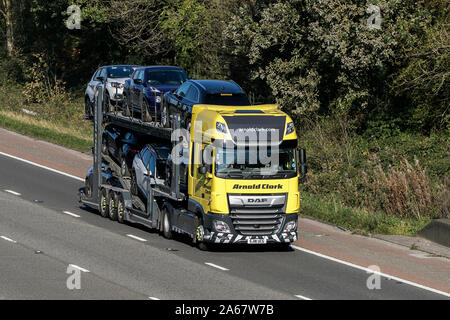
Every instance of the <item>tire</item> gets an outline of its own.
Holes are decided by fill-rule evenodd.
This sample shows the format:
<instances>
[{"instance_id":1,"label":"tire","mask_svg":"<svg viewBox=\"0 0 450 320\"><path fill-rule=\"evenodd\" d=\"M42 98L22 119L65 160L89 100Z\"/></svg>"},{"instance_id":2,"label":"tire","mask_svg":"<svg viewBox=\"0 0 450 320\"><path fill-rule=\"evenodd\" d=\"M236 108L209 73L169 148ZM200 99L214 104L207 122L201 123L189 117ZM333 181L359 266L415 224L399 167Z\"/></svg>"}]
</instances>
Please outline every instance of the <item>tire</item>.
<instances>
[{"instance_id":1,"label":"tire","mask_svg":"<svg viewBox=\"0 0 450 320\"><path fill-rule=\"evenodd\" d=\"M111 100L109 94L107 93L105 97L105 111L108 112L114 112L114 109L112 105L111 104Z\"/></svg>"},{"instance_id":2,"label":"tire","mask_svg":"<svg viewBox=\"0 0 450 320\"><path fill-rule=\"evenodd\" d=\"M92 175L91 175L85 179L85 193L86 197L91 198L92 196Z\"/></svg>"},{"instance_id":3,"label":"tire","mask_svg":"<svg viewBox=\"0 0 450 320\"><path fill-rule=\"evenodd\" d=\"M138 196L137 184L135 172L133 170L131 177L131 182L130 191L132 195L137 196Z\"/></svg>"},{"instance_id":4,"label":"tire","mask_svg":"<svg viewBox=\"0 0 450 320\"><path fill-rule=\"evenodd\" d=\"M171 127L170 116L170 111L169 107L167 103L164 95L162 95L161 98L161 125L166 128L170 128Z\"/></svg>"},{"instance_id":5,"label":"tire","mask_svg":"<svg viewBox=\"0 0 450 320\"><path fill-rule=\"evenodd\" d=\"M199 217L195 220L197 220L197 225L195 237L193 240L194 244L196 244L198 248L202 251L209 251L211 248L209 244L204 242L203 240L203 236L204 232L202 219Z\"/></svg>"},{"instance_id":6,"label":"tire","mask_svg":"<svg viewBox=\"0 0 450 320\"><path fill-rule=\"evenodd\" d=\"M124 222L125 210L125 205L124 200L122 194L118 194L116 200L117 198L117 220L119 223L123 223Z\"/></svg>"},{"instance_id":7,"label":"tire","mask_svg":"<svg viewBox=\"0 0 450 320\"><path fill-rule=\"evenodd\" d=\"M92 118L94 114L93 113L93 107L91 102L90 101L89 97L86 97L85 100L85 114L87 118Z\"/></svg>"},{"instance_id":8,"label":"tire","mask_svg":"<svg viewBox=\"0 0 450 320\"><path fill-rule=\"evenodd\" d=\"M109 205L108 200L107 193L105 189L102 189L100 193L99 202L99 207L100 215L105 218L108 217L109 213L109 209L108 207Z\"/></svg>"},{"instance_id":9,"label":"tire","mask_svg":"<svg viewBox=\"0 0 450 320\"><path fill-rule=\"evenodd\" d=\"M108 155L108 149L106 137L102 137L101 153L105 155Z\"/></svg>"},{"instance_id":10,"label":"tire","mask_svg":"<svg viewBox=\"0 0 450 320\"><path fill-rule=\"evenodd\" d=\"M119 156L121 164L121 173L122 177L128 177L130 175L129 172L129 168L126 161L125 157L124 157L122 149L120 149L119 154Z\"/></svg>"},{"instance_id":11,"label":"tire","mask_svg":"<svg viewBox=\"0 0 450 320\"><path fill-rule=\"evenodd\" d=\"M163 236L167 239L172 239L173 237L172 231L171 229L171 225L169 217L169 213L167 208L164 208L162 211L162 218L161 222L162 226L162 232Z\"/></svg>"},{"instance_id":12,"label":"tire","mask_svg":"<svg viewBox=\"0 0 450 320\"><path fill-rule=\"evenodd\" d=\"M149 112L149 107L144 97L143 105L142 103L141 116L141 120L144 122L151 122L152 120L152 118Z\"/></svg>"},{"instance_id":13,"label":"tire","mask_svg":"<svg viewBox=\"0 0 450 320\"><path fill-rule=\"evenodd\" d=\"M117 221L117 209L116 198L117 200L116 194L112 191L110 191L109 196L109 203L108 207L109 217L112 221Z\"/></svg>"},{"instance_id":14,"label":"tire","mask_svg":"<svg viewBox=\"0 0 450 320\"><path fill-rule=\"evenodd\" d=\"M131 114L128 101L128 97L125 95L124 94L123 103L122 112L123 116L129 117Z\"/></svg>"}]
</instances>

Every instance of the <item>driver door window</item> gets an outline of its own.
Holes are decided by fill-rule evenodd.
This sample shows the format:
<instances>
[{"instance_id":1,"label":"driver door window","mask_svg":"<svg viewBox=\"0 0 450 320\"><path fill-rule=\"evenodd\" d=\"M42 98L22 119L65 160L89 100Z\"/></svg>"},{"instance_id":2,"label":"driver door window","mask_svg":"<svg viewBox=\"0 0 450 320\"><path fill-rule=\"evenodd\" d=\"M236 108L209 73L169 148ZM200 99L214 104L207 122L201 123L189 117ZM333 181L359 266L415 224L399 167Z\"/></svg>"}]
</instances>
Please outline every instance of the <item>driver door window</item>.
<instances>
[{"instance_id":1,"label":"driver door window","mask_svg":"<svg viewBox=\"0 0 450 320\"><path fill-rule=\"evenodd\" d=\"M187 91L186 95L186 99L189 100L194 103L198 103L199 101L199 92L197 88L195 86L191 85Z\"/></svg>"},{"instance_id":2,"label":"driver door window","mask_svg":"<svg viewBox=\"0 0 450 320\"><path fill-rule=\"evenodd\" d=\"M176 94L182 98L185 97L190 86L190 84L188 83L186 83L179 87L179 88L176 92Z\"/></svg>"}]
</instances>

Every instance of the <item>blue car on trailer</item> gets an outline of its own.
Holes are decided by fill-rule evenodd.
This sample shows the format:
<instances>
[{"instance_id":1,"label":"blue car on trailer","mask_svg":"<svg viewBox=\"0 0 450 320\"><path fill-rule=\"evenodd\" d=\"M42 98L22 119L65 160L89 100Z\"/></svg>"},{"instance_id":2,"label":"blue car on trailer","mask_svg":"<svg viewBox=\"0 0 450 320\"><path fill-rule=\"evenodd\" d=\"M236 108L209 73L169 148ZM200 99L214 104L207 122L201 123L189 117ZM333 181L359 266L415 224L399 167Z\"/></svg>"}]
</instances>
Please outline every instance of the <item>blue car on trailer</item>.
<instances>
[{"instance_id":1,"label":"blue car on trailer","mask_svg":"<svg viewBox=\"0 0 450 320\"><path fill-rule=\"evenodd\" d=\"M173 66L150 66L137 68L129 79L125 82L123 94L124 94L123 113L126 117L135 114L140 115L141 119L148 122L150 121L159 122L160 120L159 116L160 112L162 96L167 92L176 90L181 85L188 80L188 75L181 67Z\"/></svg>"}]
</instances>

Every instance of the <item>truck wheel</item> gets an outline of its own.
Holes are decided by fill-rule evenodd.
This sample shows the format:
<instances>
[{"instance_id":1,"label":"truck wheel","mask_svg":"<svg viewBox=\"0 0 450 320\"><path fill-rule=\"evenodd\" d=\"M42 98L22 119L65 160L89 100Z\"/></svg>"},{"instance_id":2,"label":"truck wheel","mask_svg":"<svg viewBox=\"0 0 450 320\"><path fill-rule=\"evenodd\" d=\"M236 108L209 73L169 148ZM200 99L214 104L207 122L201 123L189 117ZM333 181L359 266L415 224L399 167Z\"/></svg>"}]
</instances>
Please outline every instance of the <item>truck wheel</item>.
<instances>
[{"instance_id":1,"label":"truck wheel","mask_svg":"<svg viewBox=\"0 0 450 320\"><path fill-rule=\"evenodd\" d=\"M131 178L131 183L130 190L132 195L137 196L138 196L137 184L135 172L133 170Z\"/></svg>"},{"instance_id":2,"label":"truck wheel","mask_svg":"<svg viewBox=\"0 0 450 320\"><path fill-rule=\"evenodd\" d=\"M169 213L166 207L162 211L162 232L164 237L168 239L172 239L173 237L172 231L171 229L171 225L169 217Z\"/></svg>"},{"instance_id":3,"label":"truck wheel","mask_svg":"<svg viewBox=\"0 0 450 320\"><path fill-rule=\"evenodd\" d=\"M116 198L117 198L114 192L112 191L110 191L109 196L109 206L108 204L109 212L109 217L112 221L116 221L117 219L117 209Z\"/></svg>"},{"instance_id":4,"label":"truck wheel","mask_svg":"<svg viewBox=\"0 0 450 320\"><path fill-rule=\"evenodd\" d=\"M108 204L107 193L105 189L102 189L100 194L99 201L99 210L102 217L107 217L109 213Z\"/></svg>"},{"instance_id":5,"label":"truck wheel","mask_svg":"<svg viewBox=\"0 0 450 320\"><path fill-rule=\"evenodd\" d=\"M195 233L193 241L201 251L209 251L210 249L210 245L207 243L206 243L203 241L204 231L203 223L201 218L197 216L196 220L197 222L196 235Z\"/></svg>"},{"instance_id":6,"label":"truck wheel","mask_svg":"<svg viewBox=\"0 0 450 320\"><path fill-rule=\"evenodd\" d=\"M124 221L125 210L125 206L122 194L118 194L117 199L117 220L119 223L123 223Z\"/></svg>"}]
</instances>

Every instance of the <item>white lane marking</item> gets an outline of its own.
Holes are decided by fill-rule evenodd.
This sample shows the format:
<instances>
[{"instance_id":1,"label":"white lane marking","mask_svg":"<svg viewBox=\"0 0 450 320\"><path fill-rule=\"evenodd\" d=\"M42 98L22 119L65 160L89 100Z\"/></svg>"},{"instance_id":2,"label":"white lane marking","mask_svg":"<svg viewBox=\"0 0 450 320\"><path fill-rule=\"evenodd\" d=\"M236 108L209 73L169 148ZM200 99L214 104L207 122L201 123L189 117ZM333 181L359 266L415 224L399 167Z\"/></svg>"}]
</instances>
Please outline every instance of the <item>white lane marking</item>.
<instances>
[{"instance_id":1,"label":"white lane marking","mask_svg":"<svg viewBox=\"0 0 450 320\"><path fill-rule=\"evenodd\" d=\"M294 245L290 245L294 248L300 251L315 255L319 257L333 261L342 264L370 273L374 273L378 274L383 277L404 283L415 287L435 293L443 296L450 297L450 293L442 291L429 287L407 280L394 276L380 272L377 272L368 268L364 267L348 262L341 260L322 254L306 249Z\"/></svg>"},{"instance_id":2,"label":"white lane marking","mask_svg":"<svg viewBox=\"0 0 450 320\"><path fill-rule=\"evenodd\" d=\"M73 264L68 265L74 268L78 269L83 272L87 272L86 273L91 272L88 270Z\"/></svg>"},{"instance_id":3,"label":"white lane marking","mask_svg":"<svg viewBox=\"0 0 450 320\"><path fill-rule=\"evenodd\" d=\"M21 196L21 193L16 192L12 190L3 190L6 192L17 196Z\"/></svg>"},{"instance_id":4,"label":"white lane marking","mask_svg":"<svg viewBox=\"0 0 450 320\"><path fill-rule=\"evenodd\" d=\"M131 234L127 234L127 236L134 239L142 242L146 242L147 240L133 235Z\"/></svg>"},{"instance_id":5,"label":"white lane marking","mask_svg":"<svg viewBox=\"0 0 450 320\"><path fill-rule=\"evenodd\" d=\"M68 211L63 211L63 213L64 213L71 216L78 218L80 218L80 216L76 214L72 213Z\"/></svg>"},{"instance_id":6,"label":"white lane marking","mask_svg":"<svg viewBox=\"0 0 450 320\"><path fill-rule=\"evenodd\" d=\"M296 297L303 300L311 300L313 299L300 295L295 295L295 297Z\"/></svg>"},{"instance_id":7,"label":"white lane marking","mask_svg":"<svg viewBox=\"0 0 450 320\"><path fill-rule=\"evenodd\" d=\"M215 268L217 268L223 271L229 271L229 269L225 268L209 262L205 262L205 264Z\"/></svg>"},{"instance_id":8,"label":"white lane marking","mask_svg":"<svg viewBox=\"0 0 450 320\"><path fill-rule=\"evenodd\" d=\"M17 243L18 242L14 240L4 236L0 236L0 238L4 239L5 240L13 243Z\"/></svg>"},{"instance_id":9,"label":"white lane marking","mask_svg":"<svg viewBox=\"0 0 450 320\"><path fill-rule=\"evenodd\" d=\"M75 176L49 167L36 163L31 161L20 158L6 153L0 152L0 156L1 155L20 161L37 167L51 171L65 176L68 177L75 179L79 181L83 181L84 183L84 179Z\"/></svg>"},{"instance_id":10,"label":"white lane marking","mask_svg":"<svg viewBox=\"0 0 450 320\"><path fill-rule=\"evenodd\" d=\"M155 297L149 297L150 300L161 300Z\"/></svg>"}]
</instances>

